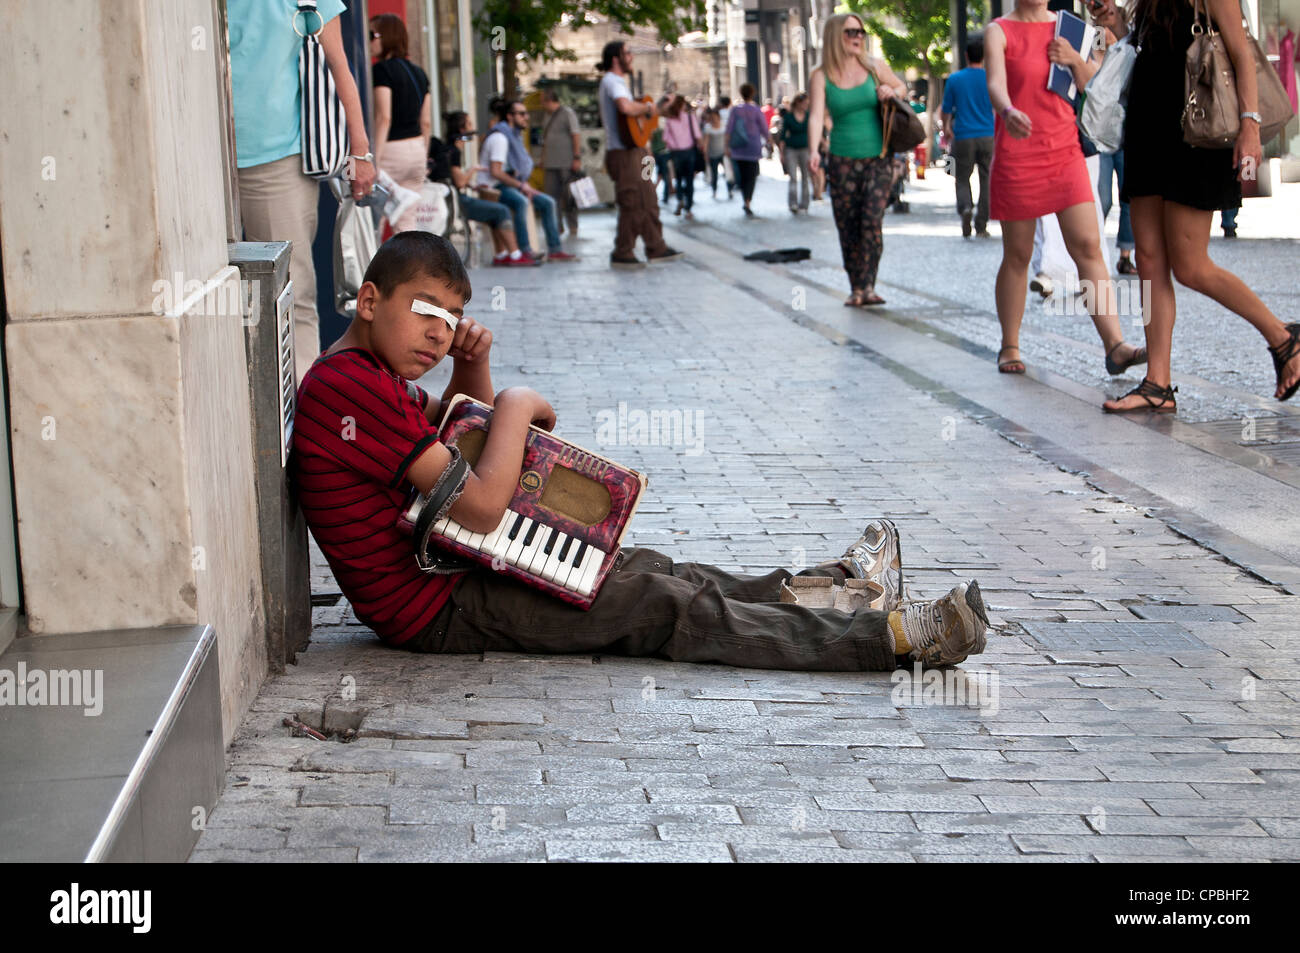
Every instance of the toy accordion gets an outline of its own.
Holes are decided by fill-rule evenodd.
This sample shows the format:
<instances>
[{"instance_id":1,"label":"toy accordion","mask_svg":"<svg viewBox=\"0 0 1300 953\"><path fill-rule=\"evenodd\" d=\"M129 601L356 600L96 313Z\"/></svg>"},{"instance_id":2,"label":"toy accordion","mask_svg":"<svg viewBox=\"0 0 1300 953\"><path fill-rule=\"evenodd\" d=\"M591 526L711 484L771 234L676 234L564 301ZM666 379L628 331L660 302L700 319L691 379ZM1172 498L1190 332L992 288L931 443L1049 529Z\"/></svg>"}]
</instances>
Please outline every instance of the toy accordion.
<instances>
[{"instance_id":1,"label":"toy accordion","mask_svg":"<svg viewBox=\"0 0 1300 953\"><path fill-rule=\"evenodd\" d=\"M527 437L522 469L511 500L498 527L490 533L474 533L445 515L422 533L415 532L429 497L416 493L398 523L402 529L417 536L417 561L430 572L439 563L430 546L506 575L584 609L590 607L607 576L620 560L621 542L647 482L646 477L532 425ZM449 447L455 447L471 467L479 460L490 427L492 408L462 394L453 399L441 423L440 440Z\"/></svg>"}]
</instances>

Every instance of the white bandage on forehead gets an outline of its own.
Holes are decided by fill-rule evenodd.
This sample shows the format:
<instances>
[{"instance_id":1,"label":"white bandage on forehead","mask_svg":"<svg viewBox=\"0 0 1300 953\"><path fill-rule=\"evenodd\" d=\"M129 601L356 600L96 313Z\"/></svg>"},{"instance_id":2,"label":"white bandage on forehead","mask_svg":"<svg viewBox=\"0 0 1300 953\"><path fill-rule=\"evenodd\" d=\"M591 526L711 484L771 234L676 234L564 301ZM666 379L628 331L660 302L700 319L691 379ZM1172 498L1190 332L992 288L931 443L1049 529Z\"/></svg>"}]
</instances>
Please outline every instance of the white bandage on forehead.
<instances>
[{"instance_id":1,"label":"white bandage on forehead","mask_svg":"<svg viewBox=\"0 0 1300 953\"><path fill-rule=\"evenodd\" d=\"M440 317L445 321L451 330L455 330L460 319L446 310L442 308L419 299L413 299L411 309L414 313L431 316Z\"/></svg>"}]
</instances>

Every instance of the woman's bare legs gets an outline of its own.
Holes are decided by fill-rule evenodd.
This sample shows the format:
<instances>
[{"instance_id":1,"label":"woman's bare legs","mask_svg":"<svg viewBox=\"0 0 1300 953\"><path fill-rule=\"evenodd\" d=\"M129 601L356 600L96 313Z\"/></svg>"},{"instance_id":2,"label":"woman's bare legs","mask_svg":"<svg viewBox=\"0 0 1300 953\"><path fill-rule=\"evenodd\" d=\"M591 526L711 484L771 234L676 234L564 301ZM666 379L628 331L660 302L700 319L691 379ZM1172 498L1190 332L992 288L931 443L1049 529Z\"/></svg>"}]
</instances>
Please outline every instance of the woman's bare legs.
<instances>
[{"instance_id":1,"label":"woman's bare legs","mask_svg":"<svg viewBox=\"0 0 1300 953\"><path fill-rule=\"evenodd\" d=\"M1143 309L1148 360L1146 379L1163 389L1171 385L1171 343L1176 314L1176 297L1166 245L1164 218L1164 201L1159 195L1133 198L1130 204L1130 217L1136 243L1136 260L1144 296ZM1139 395L1127 395L1120 398L1106 401L1102 407L1112 411L1150 408L1150 403Z\"/></svg>"},{"instance_id":2,"label":"woman's bare legs","mask_svg":"<svg viewBox=\"0 0 1300 953\"><path fill-rule=\"evenodd\" d=\"M1171 269L1178 282L1209 297L1245 319L1260 332L1270 347L1275 347L1288 339L1289 335L1285 326L1239 277L1215 264L1207 254L1213 213L1169 201L1163 203L1163 219L1165 242ZM1300 378L1300 354L1292 358L1284 372L1282 383L1274 393L1278 397Z\"/></svg>"},{"instance_id":3,"label":"woman's bare legs","mask_svg":"<svg viewBox=\"0 0 1300 953\"><path fill-rule=\"evenodd\" d=\"M1002 348L998 357L999 362L1009 364L1019 361L1019 333L1023 318L1028 282L1028 269L1033 252L1034 235L1036 219L1001 222L1003 257L997 274L995 296L998 316L1002 331Z\"/></svg>"},{"instance_id":4,"label":"woman's bare legs","mask_svg":"<svg viewBox=\"0 0 1300 953\"><path fill-rule=\"evenodd\" d=\"M1088 202L1078 204L1056 213L1067 249L1076 265L1086 300L1091 300L1093 321L1107 354L1117 363L1128 361L1135 355L1137 348L1123 343L1123 335L1117 314L1114 288L1102 251L1094 203Z\"/></svg>"}]
</instances>

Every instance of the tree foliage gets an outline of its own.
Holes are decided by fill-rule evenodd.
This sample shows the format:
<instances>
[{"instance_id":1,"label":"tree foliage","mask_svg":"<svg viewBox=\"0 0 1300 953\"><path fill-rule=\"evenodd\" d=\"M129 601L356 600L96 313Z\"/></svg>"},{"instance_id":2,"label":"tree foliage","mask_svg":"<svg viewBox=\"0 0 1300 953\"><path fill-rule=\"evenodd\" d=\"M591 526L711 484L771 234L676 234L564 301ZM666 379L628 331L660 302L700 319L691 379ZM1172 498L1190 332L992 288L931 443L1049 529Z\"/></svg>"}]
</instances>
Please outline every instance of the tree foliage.
<instances>
[{"instance_id":1,"label":"tree foliage","mask_svg":"<svg viewBox=\"0 0 1300 953\"><path fill-rule=\"evenodd\" d=\"M948 70L948 55L951 49L952 24L949 0L847 0L847 8L861 19L870 32L879 38L883 56L896 71L912 67L929 75L943 76ZM979 0L971 0L969 7L972 28L986 18L985 4Z\"/></svg>"},{"instance_id":2,"label":"tree foliage","mask_svg":"<svg viewBox=\"0 0 1300 953\"><path fill-rule=\"evenodd\" d=\"M578 58L572 50L556 46L553 39L565 13L571 18L570 27L577 29L587 26L587 15L591 14L614 24L620 32L631 33L634 27L653 27L665 43L676 43L682 34L705 27L705 0L550 0L486 0L474 23L480 35L493 51L505 54L508 92L514 93L514 67L516 56L521 53L526 59L554 59L574 61Z\"/></svg>"}]
</instances>

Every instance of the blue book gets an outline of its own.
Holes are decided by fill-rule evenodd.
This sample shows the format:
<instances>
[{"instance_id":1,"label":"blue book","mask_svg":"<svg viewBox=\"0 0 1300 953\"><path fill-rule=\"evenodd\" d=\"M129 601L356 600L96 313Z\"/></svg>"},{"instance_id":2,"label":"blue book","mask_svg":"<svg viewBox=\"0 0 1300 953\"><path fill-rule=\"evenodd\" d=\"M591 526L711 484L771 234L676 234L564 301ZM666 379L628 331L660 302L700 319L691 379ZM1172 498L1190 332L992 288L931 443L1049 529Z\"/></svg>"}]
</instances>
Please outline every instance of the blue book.
<instances>
[{"instance_id":1,"label":"blue book","mask_svg":"<svg viewBox=\"0 0 1300 953\"><path fill-rule=\"evenodd\" d=\"M1054 36L1064 39L1086 58L1090 54L1096 32L1094 28L1077 16L1067 11L1058 11ZM1077 109L1080 92L1070 69L1054 63L1050 65L1047 88L1060 96Z\"/></svg>"}]
</instances>

